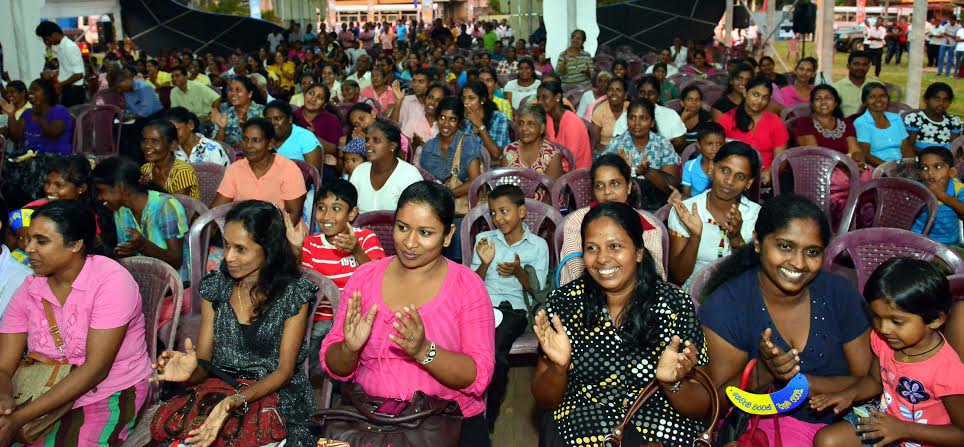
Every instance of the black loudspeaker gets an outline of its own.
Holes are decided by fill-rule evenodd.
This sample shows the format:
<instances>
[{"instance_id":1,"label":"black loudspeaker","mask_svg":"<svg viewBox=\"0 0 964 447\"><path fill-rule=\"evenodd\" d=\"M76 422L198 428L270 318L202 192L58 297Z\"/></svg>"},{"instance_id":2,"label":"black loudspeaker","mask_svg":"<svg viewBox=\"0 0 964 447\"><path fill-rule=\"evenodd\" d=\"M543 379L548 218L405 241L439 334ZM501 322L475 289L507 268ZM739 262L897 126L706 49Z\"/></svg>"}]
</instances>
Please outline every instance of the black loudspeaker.
<instances>
[{"instance_id":1,"label":"black loudspeaker","mask_svg":"<svg viewBox=\"0 0 964 447\"><path fill-rule=\"evenodd\" d=\"M738 5L734 7L733 14L733 29L744 29L749 28L750 24L750 18L749 14L746 9L742 5Z\"/></svg>"},{"instance_id":2,"label":"black loudspeaker","mask_svg":"<svg viewBox=\"0 0 964 447\"><path fill-rule=\"evenodd\" d=\"M815 32L817 8L814 4L808 1L800 1L795 6L793 16L793 32L801 34L811 34Z\"/></svg>"}]
</instances>

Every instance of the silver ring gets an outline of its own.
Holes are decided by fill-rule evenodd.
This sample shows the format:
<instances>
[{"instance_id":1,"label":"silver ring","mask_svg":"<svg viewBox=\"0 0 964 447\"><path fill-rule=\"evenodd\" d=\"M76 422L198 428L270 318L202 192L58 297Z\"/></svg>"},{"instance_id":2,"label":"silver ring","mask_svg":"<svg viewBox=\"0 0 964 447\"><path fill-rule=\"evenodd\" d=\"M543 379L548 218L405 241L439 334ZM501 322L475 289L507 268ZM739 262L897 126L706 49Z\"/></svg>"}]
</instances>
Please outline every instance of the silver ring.
<instances>
[{"instance_id":1,"label":"silver ring","mask_svg":"<svg viewBox=\"0 0 964 447\"><path fill-rule=\"evenodd\" d=\"M415 337L413 336L409 338L408 341L414 341Z\"/></svg>"}]
</instances>

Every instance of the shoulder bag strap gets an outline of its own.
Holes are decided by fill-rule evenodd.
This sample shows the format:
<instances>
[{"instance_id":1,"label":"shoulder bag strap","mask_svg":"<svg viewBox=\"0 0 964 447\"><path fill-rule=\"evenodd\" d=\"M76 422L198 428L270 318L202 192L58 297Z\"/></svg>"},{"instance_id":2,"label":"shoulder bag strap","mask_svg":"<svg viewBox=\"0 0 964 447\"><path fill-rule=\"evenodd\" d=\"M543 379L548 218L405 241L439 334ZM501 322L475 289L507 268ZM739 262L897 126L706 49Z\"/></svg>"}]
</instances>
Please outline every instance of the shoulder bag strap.
<instances>
[{"instance_id":1,"label":"shoulder bag strap","mask_svg":"<svg viewBox=\"0 0 964 447\"><path fill-rule=\"evenodd\" d=\"M56 347L64 359L68 358L65 353L64 343L50 302L43 298L41 298L47 320L48 321L49 331L53 338Z\"/></svg>"},{"instance_id":2,"label":"shoulder bag strap","mask_svg":"<svg viewBox=\"0 0 964 447\"><path fill-rule=\"evenodd\" d=\"M457 176L460 171L461 165L461 157L463 144L463 136L460 135L457 142L457 146L456 150L454 154L454 158L452 166L452 176Z\"/></svg>"}]
</instances>

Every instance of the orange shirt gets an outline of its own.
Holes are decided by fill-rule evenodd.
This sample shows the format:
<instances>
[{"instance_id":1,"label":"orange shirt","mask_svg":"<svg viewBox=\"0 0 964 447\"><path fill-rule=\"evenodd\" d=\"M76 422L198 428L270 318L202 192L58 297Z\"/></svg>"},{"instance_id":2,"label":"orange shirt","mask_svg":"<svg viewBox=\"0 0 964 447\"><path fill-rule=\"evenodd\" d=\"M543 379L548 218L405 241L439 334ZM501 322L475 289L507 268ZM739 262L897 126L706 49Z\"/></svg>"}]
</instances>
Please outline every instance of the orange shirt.
<instances>
[{"instance_id":1,"label":"orange shirt","mask_svg":"<svg viewBox=\"0 0 964 447\"><path fill-rule=\"evenodd\" d=\"M272 203L284 210L284 201L296 199L306 194L305 181L300 169L294 162L280 155L276 154L271 167L263 176L257 178L249 166L247 159L241 159L231 164L227 169L217 192L223 196L231 199L235 202L252 199L261 200Z\"/></svg>"}]
</instances>

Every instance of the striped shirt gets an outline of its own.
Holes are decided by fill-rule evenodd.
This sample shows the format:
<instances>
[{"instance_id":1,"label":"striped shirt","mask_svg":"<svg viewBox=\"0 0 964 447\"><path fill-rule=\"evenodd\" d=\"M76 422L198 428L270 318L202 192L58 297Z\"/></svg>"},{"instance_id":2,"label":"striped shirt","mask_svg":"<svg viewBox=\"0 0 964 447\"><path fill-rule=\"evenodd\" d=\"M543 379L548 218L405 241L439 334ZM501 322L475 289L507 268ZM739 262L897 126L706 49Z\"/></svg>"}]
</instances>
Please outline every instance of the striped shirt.
<instances>
[{"instance_id":1,"label":"striped shirt","mask_svg":"<svg viewBox=\"0 0 964 447\"><path fill-rule=\"evenodd\" d=\"M327 241L323 233L319 233L305 239L302 249L302 265L326 276L342 291L351 276L360 265L351 254L338 249ZM353 228L359 243L371 261L385 257L384 251L377 236L371 230L364 228ZM327 296L325 301L318 307L314 316L314 321L333 320L333 311Z\"/></svg>"},{"instance_id":2,"label":"striped shirt","mask_svg":"<svg viewBox=\"0 0 964 447\"><path fill-rule=\"evenodd\" d=\"M200 195L197 175L191 165L187 162L179 159L175 159L172 169L164 185L160 185L167 193L171 194L182 193L182 191L187 190L185 195L200 200ZM150 180L152 177L153 163L144 163L141 168L141 174Z\"/></svg>"},{"instance_id":3,"label":"striped shirt","mask_svg":"<svg viewBox=\"0 0 964 447\"><path fill-rule=\"evenodd\" d=\"M569 56L566 49L558 58L560 66L562 61L566 61L564 69L559 72L563 85L570 84L578 84L590 82L590 78L585 71L588 69L592 70L593 64L592 56L587 52L583 50L577 56Z\"/></svg>"}]
</instances>

